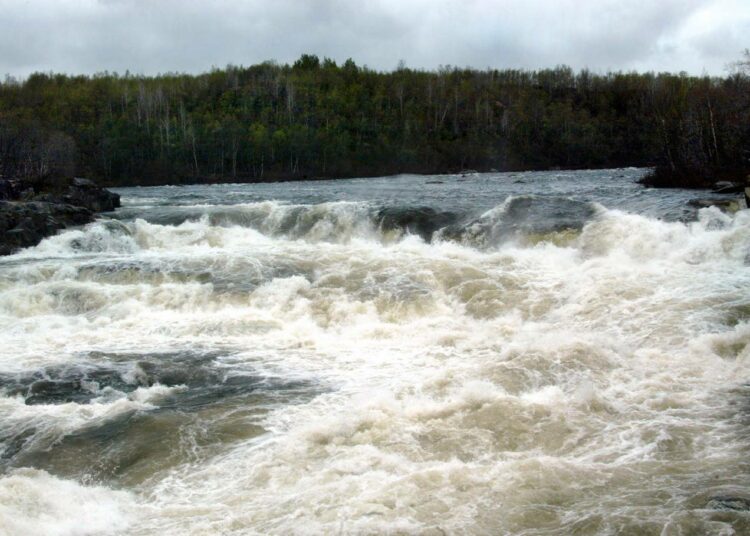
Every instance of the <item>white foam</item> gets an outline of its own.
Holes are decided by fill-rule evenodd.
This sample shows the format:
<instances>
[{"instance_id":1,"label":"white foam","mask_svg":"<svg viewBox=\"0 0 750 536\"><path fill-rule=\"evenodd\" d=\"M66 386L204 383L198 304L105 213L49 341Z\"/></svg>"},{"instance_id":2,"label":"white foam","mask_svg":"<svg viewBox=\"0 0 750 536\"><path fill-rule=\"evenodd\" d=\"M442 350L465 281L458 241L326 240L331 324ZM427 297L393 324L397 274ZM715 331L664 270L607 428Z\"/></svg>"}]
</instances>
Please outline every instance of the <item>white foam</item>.
<instances>
[{"instance_id":1,"label":"white foam","mask_svg":"<svg viewBox=\"0 0 750 536\"><path fill-rule=\"evenodd\" d=\"M57 478L45 472L31 469L18 469L0 477L0 534L9 536L32 535L59 536L79 536L105 534L120 534L129 527L136 516L135 501L130 494L97 486L83 486L73 481Z\"/></svg>"},{"instance_id":2,"label":"white foam","mask_svg":"<svg viewBox=\"0 0 750 536\"><path fill-rule=\"evenodd\" d=\"M92 350L153 352L177 348L233 349L233 367L249 363L292 377L316 378L328 391L308 402L274 408L263 421L267 437L232 444L199 466L186 462L138 492L156 505L139 523L142 533L342 533L423 532L515 533L541 527L551 533L589 522L605 533L615 512L626 529L661 527L675 507L685 508L685 494L700 494L696 473L732 480L745 456L735 420L727 416L730 392L750 374L748 311L750 300L750 211L727 216L707 208L697 222L682 225L601 208L594 220L566 245L509 243L490 251L444 241L428 245L414 236L391 243L335 228L345 219L327 220L301 240L236 225L217 226L204 219L171 226L133 222L134 249L116 253L136 263L190 270L187 277L106 279L111 275L90 275L78 263L75 270L17 269L0 293L0 362L4 370L72 361ZM59 433L149 401L145 391L123 399L36 408L8 398L3 402L16 427L24 418L66 423ZM278 207L269 205L268 226ZM236 285L222 288L220 275ZM212 280L196 280L205 271ZM346 239L329 239L342 231Z\"/></svg>"}]
</instances>

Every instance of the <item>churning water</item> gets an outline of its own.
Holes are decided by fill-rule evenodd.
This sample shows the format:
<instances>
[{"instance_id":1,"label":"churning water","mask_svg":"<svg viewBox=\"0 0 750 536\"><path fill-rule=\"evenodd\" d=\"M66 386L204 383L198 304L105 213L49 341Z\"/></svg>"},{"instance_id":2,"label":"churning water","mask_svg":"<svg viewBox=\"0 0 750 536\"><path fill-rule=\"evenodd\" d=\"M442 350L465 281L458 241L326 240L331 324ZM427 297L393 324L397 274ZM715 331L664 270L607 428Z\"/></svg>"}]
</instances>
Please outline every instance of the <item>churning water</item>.
<instances>
[{"instance_id":1,"label":"churning water","mask_svg":"<svg viewBox=\"0 0 750 536\"><path fill-rule=\"evenodd\" d=\"M278 184L135 188L120 189L125 205L108 219L59 234L0 263L0 534L98 534L641 534L645 535L750 534L750 210L727 215L713 208L690 211L692 192L645 189L635 184L640 170L392 177L391 178Z\"/></svg>"}]
</instances>

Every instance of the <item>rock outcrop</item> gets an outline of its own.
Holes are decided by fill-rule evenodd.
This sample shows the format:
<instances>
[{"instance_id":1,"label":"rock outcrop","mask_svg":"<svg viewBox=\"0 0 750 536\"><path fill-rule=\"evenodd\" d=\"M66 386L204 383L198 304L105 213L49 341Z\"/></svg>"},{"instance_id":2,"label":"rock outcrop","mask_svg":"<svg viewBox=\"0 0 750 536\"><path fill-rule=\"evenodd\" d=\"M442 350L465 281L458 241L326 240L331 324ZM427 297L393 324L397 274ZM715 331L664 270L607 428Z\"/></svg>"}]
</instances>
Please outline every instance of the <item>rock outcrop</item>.
<instances>
[{"instance_id":1,"label":"rock outcrop","mask_svg":"<svg viewBox=\"0 0 750 536\"><path fill-rule=\"evenodd\" d=\"M84 207L95 212L107 212L112 211L120 206L120 195L99 187L91 180L80 178L74 178L71 185L63 199L71 205Z\"/></svg>"},{"instance_id":2,"label":"rock outcrop","mask_svg":"<svg viewBox=\"0 0 750 536\"><path fill-rule=\"evenodd\" d=\"M36 245L45 238L64 228L89 223L95 218L96 213L111 211L120 206L119 195L98 187L93 181L77 178L64 183L51 191L37 193L32 187L20 180L0 179L0 255L8 255L20 249Z\"/></svg>"}]
</instances>

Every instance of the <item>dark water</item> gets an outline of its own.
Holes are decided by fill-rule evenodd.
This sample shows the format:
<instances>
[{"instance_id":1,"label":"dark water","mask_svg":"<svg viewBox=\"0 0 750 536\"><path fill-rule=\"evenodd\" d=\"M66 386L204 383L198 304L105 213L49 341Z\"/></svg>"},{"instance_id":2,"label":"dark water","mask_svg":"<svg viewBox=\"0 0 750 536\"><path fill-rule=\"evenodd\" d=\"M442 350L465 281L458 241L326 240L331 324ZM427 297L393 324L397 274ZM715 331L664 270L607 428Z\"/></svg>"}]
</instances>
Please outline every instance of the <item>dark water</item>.
<instances>
[{"instance_id":1,"label":"dark water","mask_svg":"<svg viewBox=\"0 0 750 536\"><path fill-rule=\"evenodd\" d=\"M697 196L713 197L688 190L644 188L635 182L646 174L646 169L628 169L544 172L490 173L462 175L403 175L391 177L341 180L307 181L282 183L196 185L114 189L126 198L124 210L119 211L120 217L145 217L159 221L199 212L191 209L198 205L233 205L274 200L290 204L312 205L338 201L359 202L366 201L377 207L392 207L409 206L428 207L441 212L452 212L462 217L476 216L500 204L510 196L532 196L540 198L564 198L576 201L599 203L611 209L618 209L670 220L681 220L696 215L687 202Z\"/></svg>"}]
</instances>

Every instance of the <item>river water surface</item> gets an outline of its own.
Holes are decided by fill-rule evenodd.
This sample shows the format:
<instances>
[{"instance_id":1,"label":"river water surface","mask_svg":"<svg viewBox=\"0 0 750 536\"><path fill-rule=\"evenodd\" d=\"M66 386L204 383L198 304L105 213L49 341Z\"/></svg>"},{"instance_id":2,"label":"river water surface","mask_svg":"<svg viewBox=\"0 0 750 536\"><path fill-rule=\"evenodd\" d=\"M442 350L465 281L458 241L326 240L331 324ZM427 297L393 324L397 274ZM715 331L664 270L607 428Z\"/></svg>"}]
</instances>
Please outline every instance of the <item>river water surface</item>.
<instances>
[{"instance_id":1,"label":"river water surface","mask_svg":"<svg viewBox=\"0 0 750 536\"><path fill-rule=\"evenodd\" d=\"M123 208L84 228L67 231L0 261L0 535L156 534L641 534L645 535L750 534L750 210L727 216L714 208L695 211L687 205L695 192L645 189L635 183L643 171L629 170L399 177L276 184L122 188Z\"/></svg>"}]
</instances>

